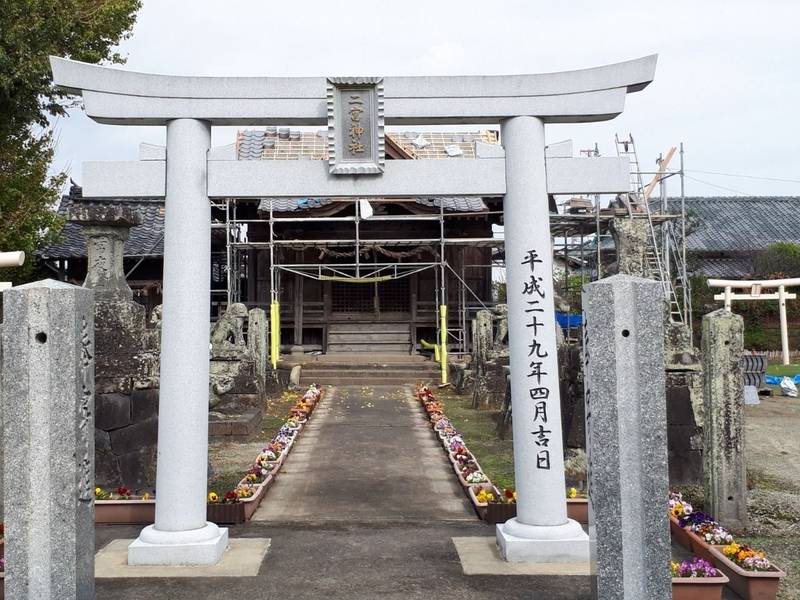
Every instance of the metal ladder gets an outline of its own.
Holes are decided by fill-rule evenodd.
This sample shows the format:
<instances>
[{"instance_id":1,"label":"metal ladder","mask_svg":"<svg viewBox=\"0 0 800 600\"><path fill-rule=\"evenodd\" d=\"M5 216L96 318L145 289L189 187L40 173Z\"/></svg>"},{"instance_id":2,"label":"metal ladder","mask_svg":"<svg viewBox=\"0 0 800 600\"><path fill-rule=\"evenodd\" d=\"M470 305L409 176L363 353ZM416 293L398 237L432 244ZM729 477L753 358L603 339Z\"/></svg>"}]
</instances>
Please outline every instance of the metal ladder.
<instances>
[{"instance_id":1,"label":"metal ladder","mask_svg":"<svg viewBox=\"0 0 800 600\"><path fill-rule=\"evenodd\" d=\"M670 319L674 322L685 324L686 320L683 308L678 298L674 284L666 269L659 247L659 242L649 206L649 200L646 196L634 140L630 133L627 139L620 139L618 134L614 134L618 157L625 157L629 158L630 203L628 207L630 217L638 216L646 216L650 232L649 241L645 254L647 276L661 283L665 299L669 308ZM675 240L670 238L669 243L671 248L675 248Z\"/></svg>"}]
</instances>

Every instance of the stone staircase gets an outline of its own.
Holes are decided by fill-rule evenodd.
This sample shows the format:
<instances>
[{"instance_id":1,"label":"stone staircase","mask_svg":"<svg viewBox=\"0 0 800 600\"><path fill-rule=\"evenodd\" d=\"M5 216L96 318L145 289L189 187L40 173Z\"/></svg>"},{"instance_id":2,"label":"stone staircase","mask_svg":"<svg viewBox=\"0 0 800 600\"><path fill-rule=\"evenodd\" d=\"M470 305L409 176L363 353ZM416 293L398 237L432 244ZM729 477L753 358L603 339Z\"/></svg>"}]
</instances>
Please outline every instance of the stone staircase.
<instances>
[{"instance_id":1,"label":"stone staircase","mask_svg":"<svg viewBox=\"0 0 800 600\"><path fill-rule=\"evenodd\" d=\"M439 364L419 356L397 355L366 355L362 352L354 352L350 354L340 353L321 356L317 360L307 362L302 366L301 381L303 385L312 384L341 386L345 385L362 386L391 385L414 385L417 381L429 384L438 384L440 380L440 369Z\"/></svg>"},{"instance_id":2,"label":"stone staircase","mask_svg":"<svg viewBox=\"0 0 800 600\"><path fill-rule=\"evenodd\" d=\"M354 353L395 353L408 355L411 350L411 339L410 328L407 323L376 322L366 323L355 323L344 322L329 324L327 354Z\"/></svg>"}]
</instances>

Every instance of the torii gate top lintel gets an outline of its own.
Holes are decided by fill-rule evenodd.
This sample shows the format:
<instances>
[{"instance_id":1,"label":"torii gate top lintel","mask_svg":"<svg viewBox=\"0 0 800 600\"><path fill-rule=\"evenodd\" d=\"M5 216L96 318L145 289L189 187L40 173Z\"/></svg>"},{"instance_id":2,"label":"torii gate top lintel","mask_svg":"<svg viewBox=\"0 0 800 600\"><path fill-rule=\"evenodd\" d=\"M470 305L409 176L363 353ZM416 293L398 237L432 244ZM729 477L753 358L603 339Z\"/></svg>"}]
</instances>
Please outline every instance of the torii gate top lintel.
<instances>
[{"instance_id":1,"label":"torii gate top lintel","mask_svg":"<svg viewBox=\"0 0 800 600\"><path fill-rule=\"evenodd\" d=\"M179 118L193 118L207 121L214 125L326 125L326 79L322 77L206 77L162 75L127 71L50 56L54 83L63 90L83 96L87 115L101 123L123 125L165 125L167 121ZM637 59L588 69L529 75L385 77L385 120L387 124L489 124L521 115L537 116L546 122L586 122L608 120L623 112L626 93L643 90L654 78L657 54Z\"/></svg>"}]
</instances>

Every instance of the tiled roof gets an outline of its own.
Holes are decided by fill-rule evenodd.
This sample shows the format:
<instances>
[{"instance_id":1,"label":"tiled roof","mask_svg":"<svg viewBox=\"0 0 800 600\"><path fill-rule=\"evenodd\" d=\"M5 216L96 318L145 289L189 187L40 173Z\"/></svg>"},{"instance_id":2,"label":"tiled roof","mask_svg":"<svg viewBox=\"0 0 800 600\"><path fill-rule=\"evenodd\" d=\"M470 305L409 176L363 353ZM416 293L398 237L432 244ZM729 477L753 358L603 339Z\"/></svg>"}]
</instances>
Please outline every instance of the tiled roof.
<instances>
[{"instance_id":1,"label":"tiled roof","mask_svg":"<svg viewBox=\"0 0 800 600\"><path fill-rule=\"evenodd\" d=\"M686 197L687 227L687 251L694 253L728 252L745 253L758 252L773 243L786 241L800 243L800 197L690 197ZM670 199L671 213L677 208L679 199Z\"/></svg>"},{"instance_id":2,"label":"tiled roof","mask_svg":"<svg viewBox=\"0 0 800 600\"><path fill-rule=\"evenodd\" d=\"M751 275L754 270L752 257L736 257L714 258L702 257L692 261L691 269L692 273L701 274L710 277L728 279L739 279Z\"/></svg>"},{"instance_id":3,"label":"tiled roof","mask_svg":"<svg viewBox=\"0 0 800 600\"><path fill-rule=\"evenodd\" d=\"M302 131L285 128L269 127L263 130L240 130L237 134L236 153L239 160L328 160L327 130ZM499 142L495 131L453 133L408 131L404 132L389 132L385 134L408 154L417 159L476 158L475 141L494 144ZM276 212L294 212L320 208L329 204L332 200L321 198L265 198L259 204L259 211L268 211L270 200ZM445 211L460 212L475 212L489 210L480 197L435 198L415 198L417 203L424 206L438 208L443 201Z\"/></svg>"},{"instance_id":4,"label":"tiled roof","mask_svg":"<svg viewBox=\"0 0 800 600\"><path fill-rule=\"evenodd\" d=\"M285 128L267 128L267 130L240 130L237 135L237 159L242 160L257 160L261 159L282 160L296 160L301 159L328 160L328 142L326 130L307 132ZM475 158L475 141L495 144L499 141L494 131L451 133L411 131L407 132L389 132L385 134L414 158L424 159Z\"/></svg>"},{"instance_id":5,"label":"tiled roof","mask_svg":"<svg viewBox=\"0 0 800 600\"><path fill-rule=\"evenodd\" d=\"M438 208L443 204L445 212L474 212L487 211L488 208L481 197L418 197L414 199L416 203L427 207ZM283 198L278 197L261 199L258 208L259 212L268 212L271 201L275 212L293 212L310 210L327 206L332 203L332 199L324 198Z\"/></svg>"},{"instance_id":6,"label":"tiled roof","mask_svg":"<svg viewBox=\"0 0 800 600\"><path fill-rule=\"evenodd\" d=\"M131 208L140 214L141 224L131 228L129 238L125 244L124 256L129 257L154 256L163 256L164 210L163 200L139 198L135 199L83 199L80 186L73 185L68 195L63 195L57 213L66 218L68 209L75 203L98 205L123 205ZM45 248L39 253L46 258L70 258L87 256L86 243L82 233L82 227L75 223L67 222L63 228L60 241Z\"/></svg>"}]
</instances>

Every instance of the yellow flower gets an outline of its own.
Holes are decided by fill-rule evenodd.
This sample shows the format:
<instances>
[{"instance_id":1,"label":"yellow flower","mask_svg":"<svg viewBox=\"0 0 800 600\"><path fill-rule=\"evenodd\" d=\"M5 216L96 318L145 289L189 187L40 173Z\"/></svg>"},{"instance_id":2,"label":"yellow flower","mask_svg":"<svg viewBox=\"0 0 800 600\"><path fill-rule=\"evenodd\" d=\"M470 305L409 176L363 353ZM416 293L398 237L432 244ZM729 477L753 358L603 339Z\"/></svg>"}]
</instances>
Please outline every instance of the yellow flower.
<instances>
[{"instance_id":1,"label":"yellow flower","mask_svg":"<svg viewBox=\"0 0 800 600\"><path fill-rule=\"evenodd\" d=\"M219 497L215 492L211 491L208 495L208 502L213 503L215 503L219 501Z\"/></svg>"},{"instance_id":2,"label":"yellow flower","mask_svg":"<svg viewBox=\"0 0 800 600\"><path fill-rule=\"evenodd\" d=\"M141 497L141 500L148 500L152 499L152 495L148 492L144 492Z\"/></svg>"},{"instance_id":3,"label":"yellow flower","mask_svg":"<svg viewBox=\"0 0 800 600\"><path fill-rule=\"evenodd\" d=\"M570 487L568 491L567 496L568 498L573 499L577 497L578 493L577 489L574 487Z\"/></svg>"},{"instance_id":4,"label":"yellow flower","mask_svg":"<svg viewBox=\"0 0 800 600\"><path fill-rule=\"evenodd\" d=\"M101 496L105 493L104 492L101 487L96 487L95 490L95 495L97 496Z\"/></svg>"}]
</instances>

